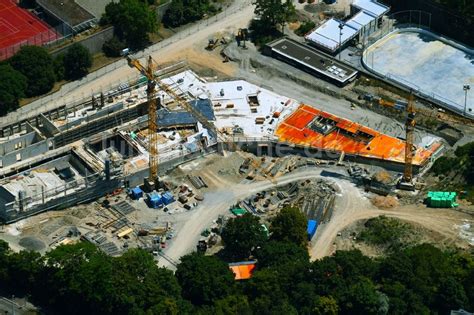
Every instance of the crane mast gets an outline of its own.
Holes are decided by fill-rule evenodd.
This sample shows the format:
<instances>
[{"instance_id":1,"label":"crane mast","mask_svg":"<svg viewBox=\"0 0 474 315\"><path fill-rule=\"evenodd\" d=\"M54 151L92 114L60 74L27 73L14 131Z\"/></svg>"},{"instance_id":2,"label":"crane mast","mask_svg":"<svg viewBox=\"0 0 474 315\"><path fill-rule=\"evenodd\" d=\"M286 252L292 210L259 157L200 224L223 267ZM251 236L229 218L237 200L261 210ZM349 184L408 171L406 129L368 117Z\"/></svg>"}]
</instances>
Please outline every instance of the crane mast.
<instances>
[{"instance_id":1,"label":"crane mast","mask_svg":"<svg viewBox=\"0 0 474 315\"><path fill-rule=\"evenodd\" d=\"M155 74L156 67L150 55L145 68L139 61L128 56L127 60L130 66L136 68L143 75L147 78L147 87L146 91L147 93L148 115L148 135L149 143L148 141L149 163L149 180L158 183L158 166L159 160L157 143L158 145L157 124L157 111L156 88Z\"/></svg>"},{"instance_id":2,"label":"crane mast","mask_svg":"<svg viewBox=\"0 0 474 315\"><path fill-rule=\"evenodd\" d=\"M176 93L171 87L155 76L155 72L157 69L157 65L150 55L148 58L146 67L141 64L137 59L127 56L127 60L130 67L136 68L143 75L147 78L147 92L148 112L149 148L149 168L150 166L149 180L158 183L158 162L159 164L158 153L157 116L156 114L157 110L156 87L160 88L176 101L182 108L192 113L192 114L209 132L214 134L215 137L225 141L225 138L207 118L197 110L185 99Z\"/></svg>"},{"instance_id":3,"label":"crane mast","mask_svg":"<svg viewBox=\"0 0 474 315\"><path fill-rule=\"evenodd\" d=\"M402 185L408 188L413 189L413 158L415 149L414 144L414 134L416 123L415 117L416 111L414 104L414 99L413 94L414 93L410 92L407 108L407 116L405 124L406 130L405 155L405 163L404 172L402 180Z\"/></svg>"}]
</instances>

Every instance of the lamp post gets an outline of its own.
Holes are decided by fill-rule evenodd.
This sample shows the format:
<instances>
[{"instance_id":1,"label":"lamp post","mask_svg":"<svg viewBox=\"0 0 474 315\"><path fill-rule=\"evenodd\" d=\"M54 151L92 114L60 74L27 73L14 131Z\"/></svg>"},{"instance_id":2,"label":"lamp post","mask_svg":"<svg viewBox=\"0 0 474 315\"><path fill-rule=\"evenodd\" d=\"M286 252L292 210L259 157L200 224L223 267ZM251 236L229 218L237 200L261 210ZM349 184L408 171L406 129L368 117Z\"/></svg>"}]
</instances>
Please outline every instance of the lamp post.
<instances>
[{"instance_id":1,"label":"lamp post","mask_svg":"<svg viewBox=\"0 0 474 315\"><path fill-rule=\"evenodd\" d=\"M466 113L467 103L467 99L468 91L470 90L470 86L469 84L465 84L463 87L463 89L465 93L465 101L463 114L465 117Z\"/></svg>"},{"instance_id":2,"label":"lamp post","mask_svg":"<svg viewBox=\"0 0 474 315\"><path fill-rule=\"evenodd\" d=\"M342 45L342 30L344 26L343 22L339 22L339 26L338 27L340 31L339 34L339 61L341 61Z\"/></svg>"}]
</instances>

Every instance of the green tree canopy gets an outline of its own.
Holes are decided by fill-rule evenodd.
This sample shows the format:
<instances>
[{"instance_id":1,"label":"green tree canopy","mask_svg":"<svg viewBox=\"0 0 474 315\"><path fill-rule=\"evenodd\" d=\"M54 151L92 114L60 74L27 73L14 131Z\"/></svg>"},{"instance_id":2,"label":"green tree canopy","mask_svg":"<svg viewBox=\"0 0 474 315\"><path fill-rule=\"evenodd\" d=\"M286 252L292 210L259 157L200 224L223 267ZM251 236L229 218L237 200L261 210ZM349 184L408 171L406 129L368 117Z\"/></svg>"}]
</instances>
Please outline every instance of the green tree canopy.
<instances>
[{"instance_id":1,"label":"green tree canopy","mask_svg":"<svg viewBox=\"0 0 474 315\"><path fill-rule=\"evenodd\" d=\"M182 288L183 297L189 300L195 305L210 304L217 300L225 297L234 290L234 276L226 264L217 258L212 256L207 256L197 253L192 253L181 258L181 263L177 266L176 276Z\"/></svg>"},{"instance_id":2,"label":"green tree canopy","mask_svg":"<svg viewBox=\"0 0 474 315\"><path fill-rule=\"evenodd\" d=\"M138 0L120 0L120 2L112 2L107 5L105 12L101 20L101 24L112 24L114 27L115 34L121 39L126 41L130 48L136 49L145 47L149 41L149 33L155 32L157 28L157 21L156 12L145 3Z\"/></svg>"},{"instance_id":3,"label":"green tree canopy","mask_svg":"<svg viewBox=\"0 0 474 315\"><path fill-rule=\"evenodd\" d=\"M23 46L9 61L12 67L24 75L27 79L26 96L30 97L40 95L50 91L54 85L55 79L54 63L52 58L44 48L36 46Z\"/></svg>"},{"instance_id":4,"label":"green tree canopy","mask_svg":"<svg viewBox=\"0 0 474 315\"><path fill-rule=\"evenodd\" d=\"M222 238L227 252L232 254L231 256L237 259L244 259L249 257L253 249L264 243L267 238L266 233L262 226L259 218L249 213L247 213L240 217L230 219L225 226L222 233Z\"/></svg>"},{"instance_id":5,"label":"green tree canopy","mask_svg":"<svg viewBox=\"0 0 474 315\"><path fill-rule=\"evenodd\" d=\"M337 315L338 313L339 307L336 300L331 296L321 296L316 299L316 304L313 310L314 314L317 315Z\"/></svg>"},{"instance_id":6,"label":"green tree canopy","mask_svg":"<svg viewBox=\"0 0 474 315\"><path fill-rule=\"evenodd\" d=\"M231 315L235 314L246 315L251 315L252 313L247 297L244 295L230 295L222 299L215 301L214 305L213 314L220 315Z\"/></svg>"},{"instance_id":7,"label":"green tree canopy","mask_svg":"<svg viewBox=\"0 0 474 315\"><path fill-rule=\"evenodd\" d=\"M115 36L110 39L106 41L103 45L102 49L106 56L111 57L118 57L121 55L121 51L125 48L126 48L126 44Z\"/></svg>"},{"instance_id":8,"label":"green tree canopy","mask_svg":"<svg viewBox=\"0 0 474 315\"><path fill-rule=\"evenodd\" d=\"M87 75L89 69L92 65L92 57L88 49L78 43L74 43L68 50L64 56L63 60L64 64L64 74L66 79L75 80Z\"/></svg>"},{"instance_id":9,"label":"green tree canopy","mask_svg":"<svg viewBox=\"0 0 474 315\"><path fill-rule=\"evenodd\" d=\"M212 14L217 11L216 7L208 0L202 0L198 1L192 0L173 0L164 15L162 20L163 24L167 27L176 27L192 22L202 19L205 14Z\"/></svg>"},{"instance_id":10,"label":"green tree canopy","mask_svg":"<svg viewBox=\"0 0 474 315\"><path fill-rule=\"evenodd\" d=\"M19 99L25 96L25 91L27 87L27 81L26 77L19 72L14 69L8 64L2 64L0 67L0 115L4 115L13 110L17 109L19 105Z\"/></svg>"},{"instance_id":11,"label":"green tree canopy","mask_svg":"<svg viewBox=\"0 0 474 315\"><path fill-rule=\"evenodd\" d=\"M263 268L284 265L289 263L300 262L309 262L309 256L308 251L304 248L295 244L295 243L276 241L272 240L262 245L261 248L256 251L256 256L258 260L258 264L259 268Z\"/></svg>"},{"instance_id":12,"label":"green tree canopy","mask_svg":"<svg viewBox=\"0 0 474 315\"><path fill-rule=\"evenodd\" d=\"M278 215L272 220L270 228L271 238L274 240L286 242L291 242L303 247L306 247L307 241L307 221L305 216L298 208L292 207L287 207L282 209Z\"/></svg>"},{"instance_id":13,"label":"green tree canopy","mask_svg":"<svg viewBox=\"0 0 474 315\"><path fill-rule=\"evenodd\" d=\"M292 0L254 0L255 8L255 14L260 17L263 25L269 28L276 28L283 27L286 22L295 14L295 8Z\"/></svg>"}]
</instances>

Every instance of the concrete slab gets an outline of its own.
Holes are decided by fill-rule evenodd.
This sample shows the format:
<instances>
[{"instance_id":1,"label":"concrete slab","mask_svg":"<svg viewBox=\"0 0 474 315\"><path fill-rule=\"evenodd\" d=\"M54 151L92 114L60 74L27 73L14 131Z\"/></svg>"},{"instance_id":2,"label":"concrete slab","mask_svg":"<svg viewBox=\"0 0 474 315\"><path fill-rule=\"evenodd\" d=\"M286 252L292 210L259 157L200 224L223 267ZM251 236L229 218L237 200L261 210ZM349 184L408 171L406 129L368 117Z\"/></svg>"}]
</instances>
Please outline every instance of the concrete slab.
<instances>
[{"instance_id":1,"label":"concrete slab","mask_svg":"<svg viewBox=\"0 0 474 315\"><path fill-rule=\"evenodd\" d=\"M420 29L404 29L390 34L367 49L364 55L364 63L369 69L401 84L414 89L440 103L444 103L444 107L462 114L464 109L465 95L463 88L464 84L470 84L474 89L474 51L449 41L434 34ZM474 118L474 90L467 94L467 105L466 114Z\"/></svg>"}]
</instances>

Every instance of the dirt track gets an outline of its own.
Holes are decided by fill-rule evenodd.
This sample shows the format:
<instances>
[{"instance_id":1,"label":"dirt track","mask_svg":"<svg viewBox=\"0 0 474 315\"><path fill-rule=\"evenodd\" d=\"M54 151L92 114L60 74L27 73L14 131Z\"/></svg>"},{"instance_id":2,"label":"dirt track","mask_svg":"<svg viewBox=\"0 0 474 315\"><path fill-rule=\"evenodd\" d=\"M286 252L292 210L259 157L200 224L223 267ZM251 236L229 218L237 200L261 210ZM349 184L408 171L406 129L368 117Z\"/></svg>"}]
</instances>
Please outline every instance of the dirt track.
<instances>
[{"instance_id":1,"label":"dirt track","mask_svg":"<svg viewBox=\"0 0 474 315\"><path fill-rule=\"evenodd\" d=\"M430 209L422 205L405 206L387 210L381 210L373 206L363 191L347 180L324 177L326 180L335 182L340 189L331 221L324 225L320 226L310 251L312 259L318 259L333 253L335 249L333 244L338 232L344 229L359 220L366 219L382 215L399 218L403 220L417 223L430 230L434 230L443 235L447 243L455 244L461 247L466 247L470 245L458 236L459 231L453 226L461 224L464 219L472 221L472 217L467 214L447 209ZM203 171L206 178L213 179L213 183L220 188L210 193L205 194L205 199L189 220L184 225L171 246L165 253L177 262L181 256L194 250L201 232L215 219L220 215L227 213L229 206L251 195L278 185L286 184L294 181L321 177L321 171L328 169L314 168L306 168L283 176L273 182L267 181L255 182L247 184L233 184L220 178L215 170L207 169ZM162 260L159 264L172 268L166 260ZM330 170L336 173L344 173L341 169Z\"/></svg>"}]
</instances>

